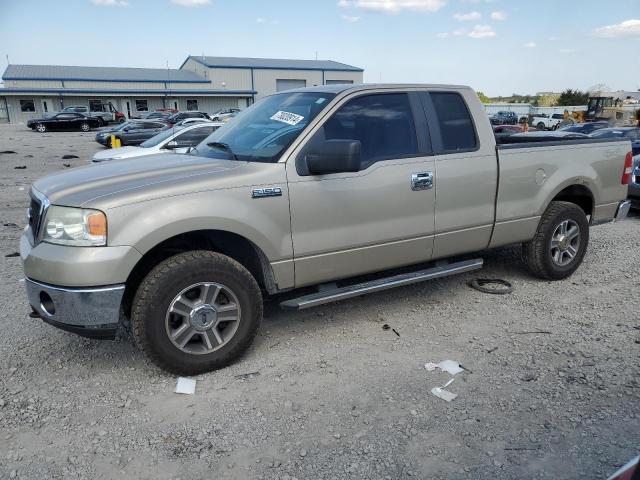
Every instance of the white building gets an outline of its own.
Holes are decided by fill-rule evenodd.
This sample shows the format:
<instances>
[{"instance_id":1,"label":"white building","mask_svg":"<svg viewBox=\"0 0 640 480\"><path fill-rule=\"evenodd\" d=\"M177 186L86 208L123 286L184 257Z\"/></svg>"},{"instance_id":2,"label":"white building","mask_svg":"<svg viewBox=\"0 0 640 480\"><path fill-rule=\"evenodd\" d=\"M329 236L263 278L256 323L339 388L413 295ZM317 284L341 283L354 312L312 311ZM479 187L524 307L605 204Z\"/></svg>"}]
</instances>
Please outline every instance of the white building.
<instances>
[{"instance_id":1,"label":"white building","mask_svg":"<svg viewBox=\"0 0 640 480\"><path fill-rule=\"evenodd\" d=\"M170 108L178 110L197 110L210 113L223 108L244 108L257 99L279 91L302 87L335 83L363 83L363 69L330 60L299 60L197 56L189 56L178 69L165 69L33 65L9 65L3 74L4 88L0 88L0 122L22 122L54 112L71 105L83 105L96 108L102 103L111 102L115 108L130 117L160 108Z\"/></svg>"}]
</instances>

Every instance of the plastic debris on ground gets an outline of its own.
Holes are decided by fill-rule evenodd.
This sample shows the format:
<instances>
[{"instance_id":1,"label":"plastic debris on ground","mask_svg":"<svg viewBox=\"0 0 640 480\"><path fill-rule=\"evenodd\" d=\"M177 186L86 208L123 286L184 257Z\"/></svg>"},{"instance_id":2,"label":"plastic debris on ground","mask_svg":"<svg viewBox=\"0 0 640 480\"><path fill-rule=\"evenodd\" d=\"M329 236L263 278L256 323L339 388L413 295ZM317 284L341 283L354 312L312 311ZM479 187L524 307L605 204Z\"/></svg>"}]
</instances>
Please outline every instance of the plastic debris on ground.
<instances>
[{"instance_id":1,"label":"plastic debris on ground","mask_svg":"<svg viewBox=\"0 0 640 480\"><path fill-rule=\"evenodd\" d=\"M453 378L447 382L441 387L436 387L431 390L431 393L435 396L444 400L450 402L455 399L458 395L447 390L444 389L449 386L454 380Z\"/></svg>"},{"instance_id":2,"label":"plastic debris on ground","mask_svg":"<svg viewBox=\"0 0 640 480\"><path fill-rule=\"evenodd\" d=\"M463 371L464 371L464 368L460 366L458 362L451 360L444 360L437 364L429 362L424 365L425 369L428 371L432 371L438 368L443 371L454 375Z\"/></svg>"},{"instance_id":3,"label":"plastic debris on ground","mask_svg":"<svg viewBox=\"0 0 640 480\"><path fill-rule=\"evenodd\" d=\"M179 394L183 394L192 395L195 393L196 381L195 379L191 379L183 377L179 377L177 381L176 390L175 388L175 393Z\"/></svg>"}]
</instances>

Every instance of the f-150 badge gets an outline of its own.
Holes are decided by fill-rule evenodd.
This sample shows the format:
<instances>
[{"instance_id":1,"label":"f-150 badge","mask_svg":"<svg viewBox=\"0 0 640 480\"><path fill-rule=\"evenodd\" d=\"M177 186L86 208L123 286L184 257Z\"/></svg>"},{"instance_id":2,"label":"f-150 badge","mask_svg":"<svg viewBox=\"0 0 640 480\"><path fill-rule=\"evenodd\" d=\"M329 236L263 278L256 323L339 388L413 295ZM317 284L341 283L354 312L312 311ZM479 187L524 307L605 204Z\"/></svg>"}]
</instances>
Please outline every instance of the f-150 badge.
<instances>
[{"instance_id":1,"label":"f-150 badge","mask_svg":"<svg viewBox=\"0 0 640 480\"><path fill-rule=\"evenodd\" d=\"M278 196L282 196L282 189L279 187L268 187L266 188L258 188L252 190L252 198L258 198Z\"/></svg>"}]
</instances>

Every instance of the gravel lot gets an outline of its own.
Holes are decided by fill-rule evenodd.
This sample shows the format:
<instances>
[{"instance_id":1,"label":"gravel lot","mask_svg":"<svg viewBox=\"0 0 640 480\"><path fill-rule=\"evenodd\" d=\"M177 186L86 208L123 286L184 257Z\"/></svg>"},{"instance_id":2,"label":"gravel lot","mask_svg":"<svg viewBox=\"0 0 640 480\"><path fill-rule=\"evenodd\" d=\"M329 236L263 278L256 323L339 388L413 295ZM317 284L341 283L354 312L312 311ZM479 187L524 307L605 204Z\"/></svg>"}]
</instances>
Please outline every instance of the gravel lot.
<instances>
[{"instance_id":1,"label":"gravel lot","mask_svg":"<svg viewBox=\"0 0 640 480\"><path fill-rule=\"evenodd\" d=\"M484 275L512 280L516 291L508 296L485 295L466 286L471 273L296 313L280 311L274 302L267 304L264 325L247 357L232 367L199 377L195 396L173 394L176 378L156 369L138 352L126 331L115 341L95 341L73 336L29 317L19 258L5 256L17 251L30 182L48 173L84 164L100 146L93 141L94 133L34 133L21 126L0 125L0 141L0 157L2 188L0 192L0 250L2 254L0 362L0 478L141 478L386 479L604 478L637 453L640 446L640 319L637 297L640 256L640 216L593 228L585 263L569 280L553 283L530 278L519 262L520 247L485 252ZM425 371L424 363L454 358L471 371L458 374L449 389L460 396L448 404L429 392L449 379L448 373ZM62 160L64 154L78 155L77 159ZM386 323L399 333L382 329Z\"/></svg>"}]
</instances>

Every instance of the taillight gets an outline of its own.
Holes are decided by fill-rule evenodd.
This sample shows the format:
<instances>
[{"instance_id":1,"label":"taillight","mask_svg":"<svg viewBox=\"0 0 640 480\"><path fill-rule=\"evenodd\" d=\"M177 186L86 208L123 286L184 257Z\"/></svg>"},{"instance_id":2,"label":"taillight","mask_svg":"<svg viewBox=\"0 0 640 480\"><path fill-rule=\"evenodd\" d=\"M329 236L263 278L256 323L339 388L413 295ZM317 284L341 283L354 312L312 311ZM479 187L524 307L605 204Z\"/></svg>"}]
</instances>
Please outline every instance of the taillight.
<instances>
[{"instance_id":1,"label":"taillight","mask_svg":"<svg viewBox=\"0 0 640 480\"><path fill-rule=\"evenodd\" d=\"M621 180L622 185L626 185L630 183L633 166L633 156L631 151L627 153L625 159L624 168Z\"/></svg>"}]
</instances>

